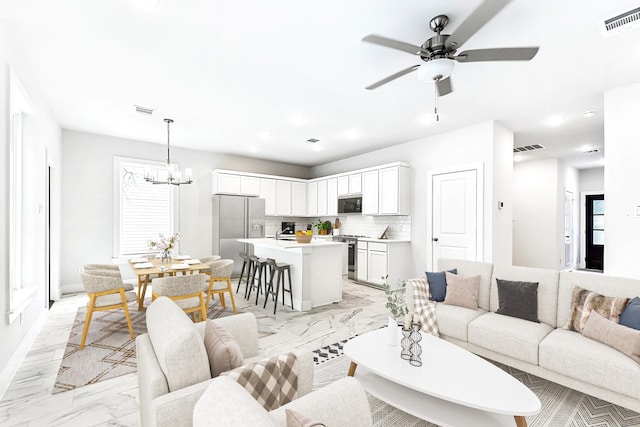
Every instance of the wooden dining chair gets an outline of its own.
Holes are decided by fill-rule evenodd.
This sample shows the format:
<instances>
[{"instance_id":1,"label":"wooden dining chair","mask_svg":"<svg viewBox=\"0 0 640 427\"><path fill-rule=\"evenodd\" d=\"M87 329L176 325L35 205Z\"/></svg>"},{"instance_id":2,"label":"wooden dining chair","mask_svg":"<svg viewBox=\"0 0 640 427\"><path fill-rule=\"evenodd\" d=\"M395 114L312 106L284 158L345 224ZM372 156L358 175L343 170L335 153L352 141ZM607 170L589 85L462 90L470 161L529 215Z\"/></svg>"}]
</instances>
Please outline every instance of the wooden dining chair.
<instances>
[{"instance_id":1,"label":"wooden dining chair","mask_svg":"<svg viewBox=\"0 0 640 427\"><path fill-rule=\"evenodd\" d=\"M123 283L119 271L107 270L86 270L81 275L82 283L89 297L89 301L87 305L87 310L83 332L81 340L80 349L84 348L86 338L92 317L94 311L101 311L119 309L123 309L128 326L131 338L134 339L134 334L128 308L128 303L138 300L132 285Z\"/></svg>"},{"instance_id":2,"label":"wooden dining chair","mask_svg":"<svg viewBox=\"0 0 640 427\"><path fill-rule=\"evenodd\" d=\"M203 294L203 279L201 274L194 274L192 275L179 275L152 279L152 301L161 296L165 296L171 299L186 313L191 315L193 321L204 321L207 317Z\"/></svg>"},{"instance_id":3,"label":"wooden dining chair","mask_svg":"<svg viewBox=\"0 0 640 427\"><path fill-rule=\"evenodd\" d=\"M207 289L206 306L208 308L210 300L214 295L218 295L223 308L226 308L226 304L224 294L228 292L229 294L233 309L234 314L237 314L233 288L231 282L231 273L232 275L234 261L230 259L221 259L211 263L209 273L208 271L209 281ZM222 282L226 285L220 286L216 285L217 282Z\"/></svg>"}]
</instances>

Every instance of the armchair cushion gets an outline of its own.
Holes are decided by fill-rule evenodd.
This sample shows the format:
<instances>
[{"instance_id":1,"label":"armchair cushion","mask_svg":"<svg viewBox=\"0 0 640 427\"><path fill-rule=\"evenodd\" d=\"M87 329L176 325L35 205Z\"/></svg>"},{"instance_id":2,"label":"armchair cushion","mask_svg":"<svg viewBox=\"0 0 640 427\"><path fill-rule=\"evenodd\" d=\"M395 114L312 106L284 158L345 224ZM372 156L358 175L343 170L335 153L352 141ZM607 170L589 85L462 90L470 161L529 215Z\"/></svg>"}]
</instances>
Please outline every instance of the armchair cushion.
<instances>
[{"instance_id":1,"label":"armchair cushion","mask_svg":"<svg viewBox=\"0 0 640 427\"><path fill-rule=\"evenodd\" d=\"M238 344L229 333L226 329L218 325L211 320L207 320L205 328L204 344L208 355L212 377L216 377L222 373L242 366L243 362L243 356L240 348Z\"/></svg>"},{"instance_id":2,"label":"armchair cushion","mask_svg":"<svg viewBox=\"0 0 640 427\"><path fill-rule=\"evenodd\" d=\"M172 301L166 297L158 297L149 307L146 312L148 332L159 364L167 379L169 391L174 391L210 379L211 375L207 353L203 341L194 327L192 322L184 312Z\"/></svg>"},{"instance_id":3,"label":"armchair cushion","mask_svg":"<svg viewBox=\"0 0 640 427\"><path fill-rule=\"evenodd\" d=\"M325 425L308 417L301 413L292 409L285 409L286 427L326 427Z\"/></svg>"}]
</instances>

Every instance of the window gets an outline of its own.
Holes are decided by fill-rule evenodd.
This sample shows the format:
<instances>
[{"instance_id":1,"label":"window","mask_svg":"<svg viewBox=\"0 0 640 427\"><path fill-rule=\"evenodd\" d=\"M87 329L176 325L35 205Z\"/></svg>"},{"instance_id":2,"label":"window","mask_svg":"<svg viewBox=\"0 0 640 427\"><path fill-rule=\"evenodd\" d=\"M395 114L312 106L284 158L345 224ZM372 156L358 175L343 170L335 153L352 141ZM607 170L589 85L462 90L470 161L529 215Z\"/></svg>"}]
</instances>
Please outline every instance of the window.
<instances>
[{"instance_id":1,"label":"window","mask_svg":"<svg viewBox=\"0 0 640 427\"><path fill-rule=\"evenodd\" d=\"M135 255L152 253L148 247L148 240L157 240L159 234L168 235L174 232L176 221L175 201L177 197L176 191L174 186L147 183L144 179L146 167L162 168L164 163L117 157L114 163L114 193L115 197L114 206L114 257L128 257Z\"/></svg>"}]
</instances>

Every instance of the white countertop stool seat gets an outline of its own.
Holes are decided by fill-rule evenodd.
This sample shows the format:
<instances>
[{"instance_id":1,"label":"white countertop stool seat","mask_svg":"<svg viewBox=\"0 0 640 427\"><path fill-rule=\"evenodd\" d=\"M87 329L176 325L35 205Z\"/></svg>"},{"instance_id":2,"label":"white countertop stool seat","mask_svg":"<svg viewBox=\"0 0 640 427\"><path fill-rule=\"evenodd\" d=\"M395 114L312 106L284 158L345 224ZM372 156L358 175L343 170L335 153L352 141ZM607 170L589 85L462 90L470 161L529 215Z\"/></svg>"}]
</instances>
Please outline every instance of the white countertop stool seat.
<instances>
[{"instance_id":1,"label":"white countertop stool seat","mask_svg":"<svg viewBox=\"0 0 640 427\"><path fill-rule=\"evenodd\" d=\"M279 291L282 289L282 304L285 305L285 293L289 293L290 297L291 307L293 309L292 287L290 265L285 263L277 263L273 258L267 258L266 261L270 268L270 278L265 293L265 299L263 307L265 309L270 295L273 297L274 303L274 316L276 312ZM288 290L285 285L285 272L287 273L288 281ZM275 292L273 286L273 280L277 271L276 282Z\"/></svg>"}]
</instances>

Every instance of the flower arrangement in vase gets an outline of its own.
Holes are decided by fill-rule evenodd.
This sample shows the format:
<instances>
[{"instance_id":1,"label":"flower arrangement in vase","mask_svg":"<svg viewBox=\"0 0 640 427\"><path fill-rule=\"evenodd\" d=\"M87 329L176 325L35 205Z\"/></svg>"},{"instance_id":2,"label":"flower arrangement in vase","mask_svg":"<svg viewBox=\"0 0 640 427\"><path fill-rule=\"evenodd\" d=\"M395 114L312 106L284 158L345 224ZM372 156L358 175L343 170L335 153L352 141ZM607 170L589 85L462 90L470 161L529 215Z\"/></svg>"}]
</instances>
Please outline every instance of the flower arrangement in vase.
<instances>
[{"instance_id":1,"label":"flower arrangement in vase","mask_svg":"<svg viewBox=\"0 0 640 427\"><path fill-rule=\"evenodd\" d=\"M180 232L175 232L170 237L166 237L161 233L159 233L159 240L155 241L151 240L148 241L148 245L149 249L161 251L161 262L171 262L172 252L180 238Z\"/></svg>"},{"instance_id":2,"label":"flower arrangement in vase","mask_svg":"<svg viewBox=\"0 0 640 427\"><path fill-rule=\"evenodd\" d=\"M397 345L398 341L398 329L397 318L405 316L408 312L408 309L406 305L406 282L403 280L397 288L391 288L387 282L388 276L383 276L383 287L385 291L386 299L385 307L389 310L388 321L388 326L389 330L388 341L388 345Z\"/></svg>"}]
</instances>

